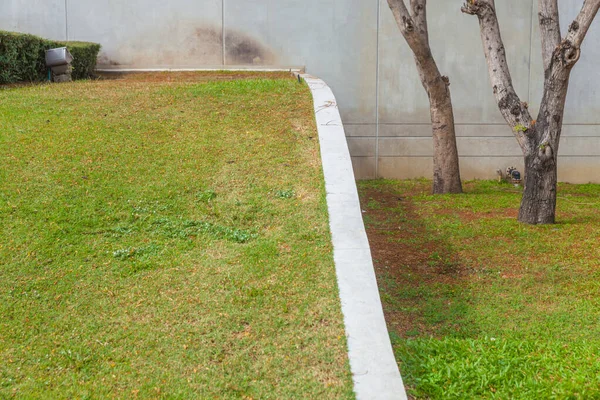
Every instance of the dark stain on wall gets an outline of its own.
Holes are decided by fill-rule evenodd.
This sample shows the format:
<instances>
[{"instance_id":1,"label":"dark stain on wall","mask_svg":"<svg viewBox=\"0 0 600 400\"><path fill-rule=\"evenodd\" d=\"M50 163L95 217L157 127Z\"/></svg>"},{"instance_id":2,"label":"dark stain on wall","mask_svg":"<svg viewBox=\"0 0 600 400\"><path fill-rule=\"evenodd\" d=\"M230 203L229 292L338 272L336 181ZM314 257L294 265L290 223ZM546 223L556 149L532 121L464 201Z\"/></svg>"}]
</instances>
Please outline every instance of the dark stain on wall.
<instances>
[{"instance_id":1,"label":"dark stain on wall","mask_svg":"<svg viewBox=\"0 0 600 400\"><path fill-rule=\"evenodd\" d=\"M202 39L208 42L221 44L221 32L214 28L199 27L195 29L195 34L196 38Z\"/></svg>"},{"instance_id":2,"label":"dark stain on wall","mask_svg":"<svg viewBox=\"0 0 600 400\"><path fill-rule=\"evenodd\" d=\"M225 34L225 65L268 65L274 63L274 57L272 52L264 45L259 41L242 32L232 30L228 30ZM223 33L220 27L213 27L203 26L194 28L194 34L186 41L186 45L189 49L188 54L192 57L196 57L204 55L214 55L217 51L222 54L223 44Z\"/></svg>"},{"instance_id":3,"label":"dark stain on wall","mask_svg":"<svg viewBox=\"0 0 600 400\"><path fill-rule=\"evenodd\" d=\"M100 66L117 66L121 65L120 63L107 57L107 56L103 54L98 57L97 64Z\"/></svg>"},{"instance_id":4,"label":"dark stain on wall","mask_svg":"<svg viewBox=\"0 0 600 400\"><path fill-rule=\"evenodd\" d=\"M191 60L198 60L205 61L210 64L214 63L215 58L221 59L222 45L221 30L211 27L198 27L193 29L192 33L182 44L187 54ZM179 61L180 64L187 60Z\"/></svg>"},{"instance_id":5,"label":"dark stain on wall","mask_svg":"<svg viewBox=\"0 0 600 400\"><path fill-rule=\"evenodd\" d=\"M274 63L274 57L272 52L265 46L257 40L243 33L232 31L228 31L225 35L225 45L226 53L225 60L227 65L268 65Z\"/></svg>"},{"instance_id":6,"label":"dark stain on wall","mask_svg":"<svg viewBox=\"0 0 600 400\"><path fill-rule=\"evenodd\" d=\"M202 46L203 45L215 45L222 46L221 31L214 28L202 27L198 27L200 28L196 28L192 37L191 40L200 42L195 44Z\"/></svg>"},{"instance_id":7,"label":"dark stain on wall","mask_svg":"<svg viewBox=\"0 0 600 400\"><path fill-rule=\"evenodd\" d=\"M101 66L154 67L183 66L197 67L222 65L224 60L226 66L245 65L274 65L277 61L272 51L258 40L247 34L236 30L228 30L224 33L220 26L208 25L199 25L193 22L181 22L179 26L168 25L160 30L158 26L154 31L141 33L138 37L130 38L124 41L116 51L102 52L97 63ZM227 54L223 56L223 48ZM225 46L222 45L225 38Z\"/></svg>"}]
</instances>

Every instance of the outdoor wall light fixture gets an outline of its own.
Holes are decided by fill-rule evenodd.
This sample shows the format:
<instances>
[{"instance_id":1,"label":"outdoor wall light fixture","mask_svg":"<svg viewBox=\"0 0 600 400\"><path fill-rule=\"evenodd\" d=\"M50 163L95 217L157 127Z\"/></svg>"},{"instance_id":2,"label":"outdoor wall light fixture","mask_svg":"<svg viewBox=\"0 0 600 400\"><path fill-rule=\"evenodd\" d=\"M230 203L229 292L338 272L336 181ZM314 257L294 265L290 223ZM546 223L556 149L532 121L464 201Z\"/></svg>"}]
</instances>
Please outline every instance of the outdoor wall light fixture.
<instances>
[{"instance_id":1,"label":"outdoor wall light fixture","mask_svg":"<svg viewBox=\"0 0 600 400\"><path fill-rule=\"evenodd\" d=\"M510 167L508 168L507 169L507 177L510 179L513 184L520 184L521 182L521 173L514 167Z\"/></svg>"},{"instance_id":2,"label":"outdoor wall light fixture","mask_svg":"<svg viewBox=\"0 0 600 400\"><path fill-rule=\"evenodd\" d=\"M57 48L46 50L45 57L46 65L50 68L51 72L49 70L49 80L51 79L55 82L71 82L72 65L73 57L66 47L60 47L62 48Z\"/></svg>"},{"instance_id":3,"label":"outdoor wall light fixture","mask_svg":"<svg viewBox=\"0 0 600 400\"><path fill-rule=\"evenodd\" d=\"M522 181L521 174L515 167L511 166L506 169L506 175L504 175L501 169L497 169L496 171L498 175L498 181L501 182L504 180L507 182L514 184L515 186L519 186L520 185Z\"/></svg>"}]
</instances>

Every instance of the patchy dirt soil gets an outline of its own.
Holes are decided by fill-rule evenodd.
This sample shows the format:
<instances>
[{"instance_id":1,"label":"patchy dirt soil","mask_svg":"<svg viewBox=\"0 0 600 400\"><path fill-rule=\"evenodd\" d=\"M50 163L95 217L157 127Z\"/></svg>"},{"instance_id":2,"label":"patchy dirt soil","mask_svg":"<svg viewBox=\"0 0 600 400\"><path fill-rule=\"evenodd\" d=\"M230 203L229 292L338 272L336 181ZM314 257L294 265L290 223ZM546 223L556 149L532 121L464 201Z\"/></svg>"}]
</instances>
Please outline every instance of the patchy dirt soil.
<instances>
[{"instance_id":1,"label":"patchy dirt soil","mask_svg":"<svg viewBox=\"0 0 600 400\"><path fill-rule=\"evenodd\" d=\"M183 82L188 83L218 81L226 81L263 78L274 79L295 79L293 75L289 72L247 71L198 71L168 72L96 72L94 80L115 80L131 82L137 82L160 83L168 82L179 83ZM9 84L0 85L0 89L4 89L48 84L48 82L21 82Z\"/></svg>"},{"instance_id":2,"label":"patchy dirt soil","mask_svg":"<svg viewBox=\"0 0 600 400\"><path fill-rule=\"evenodd\" d=\"M460 286L468 277L469 269L462 265L459 253L453 250L450 245L428 230L417 213L410 193L398 193L384 189L370 187L360 192L361 204L366 222L366 228L378 281L382 294L383 305L388 325L399 337L422 336L436 336L438 330L430 324L423 321L422 314L424 303L432 300L428 298L437 287Z\"/></svg>"},{"instance_id":3,"label":"patchy dirt soil","mask_svg":"<svg viewBox=\"0 0 600 400\"><path fill-rule=\"evenodd\" d=\"M97 72L98 79L107 80L117 79L120 80L144 82L193 82L224 81L246 79L266 78L275 79L294 79L292 74L288 72L245 71L186 71L182 72Z\"/></svg>"},{"instance_id":4,"label":"patchy dirt soil","mask_svg":"<svg viewBox=\"0 0 600 400\"><path fill-rule=\"evenodd\" d=\"M358 182L361 206L373 257L381 298L393 348L409 394L420 399L449 397L464 398L521 398L527 384L536 398L549 398L558 385L564 383L560 397L578 396L587 384L586 398L600 398L595 391L600 385L595 381L598 359L587 354L598 354L599 318L600 232L600 185L559 185L557 224L530 226L516 221L522 190L511 185L489 181L466 182L462 195L431 195L431 182L423 180L374 180ZM481 377L494 377L492 381L481 386ZM540 371L550 371L547 376L537 375ZM536 382L531 382L530 377L536 375Z\"/></svg>"}]
</instances>

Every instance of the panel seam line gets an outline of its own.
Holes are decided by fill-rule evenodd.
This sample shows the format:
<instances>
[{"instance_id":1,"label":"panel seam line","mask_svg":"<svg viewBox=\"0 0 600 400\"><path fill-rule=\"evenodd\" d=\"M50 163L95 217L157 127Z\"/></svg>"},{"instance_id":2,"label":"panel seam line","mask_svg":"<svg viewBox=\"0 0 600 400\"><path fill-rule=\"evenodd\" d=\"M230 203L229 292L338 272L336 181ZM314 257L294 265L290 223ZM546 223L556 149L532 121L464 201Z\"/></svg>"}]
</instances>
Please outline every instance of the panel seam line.
<instances>
[{"instance_id":1,"label":"panel seam line","mask_svg":"<svg viewBox=\"0 0 600 400\"><path fill-rule=\"evenodd\" d=\"M531 104L532 98L531 90L532 74L532 68L531 68L533 53L533 36L534 16L535 0L531 0L531 17L530 22L531 20L530 29L530 50L528 63L529 71L528 81L527 96L527 102Z\"/></svg>"},{"instance_id":2,"label":"panel seam line","mask_svg":"<svg viewBox=\"0 0 600 400\"><path fill-rule=\"evenodd\" d=\"M222 0L222 33L221 31L222 39L222 65L225 66L226 64L226 53L225 32L225 0Z\"/></svg>"},{"instance_id":3,"label":"panel seam line","mask_svg":"<svg viewBox=\"0 0 600 400\"><path fill-rule=\"evenodd\" d=\"M65 11L65 41L69 41L69 35L68 16L68 0L66 0L64 1Z\"/></svg>"},{"instance_id":4,"label":"panel seam line","mask_svg":"<svg viewBox=\"0 0 600 400\"><path fill-rule=\"evenodd\" d=\"M379 106L380 84L380 31L381 9L381 0L377 0L377 7L376 46L376 97L375 101L376 123L376 130L375 134L376 138L375 149L375 177L378 178L379 176Z\"/></svg>"}]
</instances>

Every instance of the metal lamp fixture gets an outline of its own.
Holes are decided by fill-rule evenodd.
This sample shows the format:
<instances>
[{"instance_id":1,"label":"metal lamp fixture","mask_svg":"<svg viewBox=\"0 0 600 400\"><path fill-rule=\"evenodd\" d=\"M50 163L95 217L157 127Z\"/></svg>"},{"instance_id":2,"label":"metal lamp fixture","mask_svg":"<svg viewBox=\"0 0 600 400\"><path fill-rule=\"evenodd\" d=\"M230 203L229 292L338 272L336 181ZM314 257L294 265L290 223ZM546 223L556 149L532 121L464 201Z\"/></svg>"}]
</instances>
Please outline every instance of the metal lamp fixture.
<instances>
[{"instance_id":1,"label":"metal lamp fixture","mask_svg":"<svg viewBox=\"0 0 600 400\"><path fill-rule=\"evenodd\" d=\"M71 81L71 75L72 69L71 64L73 60L73 57L66 47L62 47L46 50L45 57L46 65L51 69L54 82L62 82Z\"/></svg>"}]
</instances>

